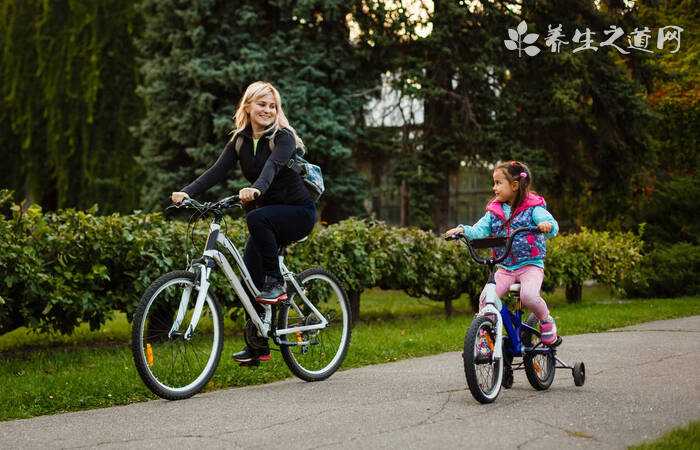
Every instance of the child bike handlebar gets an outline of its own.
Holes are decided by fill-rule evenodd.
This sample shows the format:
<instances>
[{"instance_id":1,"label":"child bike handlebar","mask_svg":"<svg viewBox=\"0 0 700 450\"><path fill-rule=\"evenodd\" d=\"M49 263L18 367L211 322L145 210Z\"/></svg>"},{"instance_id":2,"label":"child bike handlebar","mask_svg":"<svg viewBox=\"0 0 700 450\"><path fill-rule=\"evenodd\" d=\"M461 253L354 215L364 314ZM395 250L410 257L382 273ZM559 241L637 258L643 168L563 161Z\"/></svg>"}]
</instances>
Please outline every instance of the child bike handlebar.
<instances>
[{"instance_id":1,"label":"child bike handlebar","mask_svg":"<svg viewBox=\"0 0 700 450\"><path fill-rule=\"evenodd\" d=\"M447 240L461 240L466 244L473 260L479 264L493 266L503 261L510 253L513 242L516 235L526 232L535 233L541 233L538 227L522 227L514 230L509 237L489 237L481 239L469 240L462 232L445 238ZM505 251L501 257L497 258L482 258L476 253L475 249L492 248L497 247L505 247Z\"/></svg>"}]
</instances>

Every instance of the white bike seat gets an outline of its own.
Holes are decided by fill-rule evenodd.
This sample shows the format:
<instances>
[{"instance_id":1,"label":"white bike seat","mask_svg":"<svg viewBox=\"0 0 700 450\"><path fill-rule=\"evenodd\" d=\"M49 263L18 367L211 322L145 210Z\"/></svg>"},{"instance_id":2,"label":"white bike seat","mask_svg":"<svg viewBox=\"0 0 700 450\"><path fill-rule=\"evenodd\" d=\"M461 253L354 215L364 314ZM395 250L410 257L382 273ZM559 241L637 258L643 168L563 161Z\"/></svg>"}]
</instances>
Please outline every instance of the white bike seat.
<instances>
[{"instance_id":1,"label":"white bike seat","mask_svg":"<svg viewBox=\"0 0 700 450\"><path fill-rule=\"evenodd\" d=\"M510 284L509 290L510 292L514 292L519 293L520 291L521 286L520 283L515 283L511 285Z\"/></svg>"}]
</instances>

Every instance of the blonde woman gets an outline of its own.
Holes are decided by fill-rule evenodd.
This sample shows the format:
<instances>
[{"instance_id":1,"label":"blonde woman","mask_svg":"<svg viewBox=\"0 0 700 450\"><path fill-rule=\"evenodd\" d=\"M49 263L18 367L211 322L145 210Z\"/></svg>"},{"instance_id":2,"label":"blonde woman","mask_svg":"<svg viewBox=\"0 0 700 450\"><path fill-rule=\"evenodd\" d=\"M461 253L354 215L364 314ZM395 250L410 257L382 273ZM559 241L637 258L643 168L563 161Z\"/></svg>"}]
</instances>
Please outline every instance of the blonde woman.
<instances>
[{"instance_id":1,"label":"blonde woman","mask_svg":"<svg viewBox=\"0 0 700 450\"><path fill-rule=\"evenodd\" d=\"M256 286L262 286L261 293L256 299L258 303L275 304L286 299L286 287L279 268L277 256L280 247L307 236L315 225L317 214L315 205L299 174L286 166L296 147L303 144L283 112L280 94L274 86L267 82L257 81L248 86L235 112L233 136L215 163L193 182L171 195L171 201L178 203L191 196L196 196L225 179L238 162L243 174L251 185L240 190L239 195L247 210L246 220L250 235L245 249L244 260ZM269 347L266 338L260 338L253 342L246 339L246 347L234 355L234 359L242 364L253 364L259 361L270 361Z\"/></svg>"}]
</instances>

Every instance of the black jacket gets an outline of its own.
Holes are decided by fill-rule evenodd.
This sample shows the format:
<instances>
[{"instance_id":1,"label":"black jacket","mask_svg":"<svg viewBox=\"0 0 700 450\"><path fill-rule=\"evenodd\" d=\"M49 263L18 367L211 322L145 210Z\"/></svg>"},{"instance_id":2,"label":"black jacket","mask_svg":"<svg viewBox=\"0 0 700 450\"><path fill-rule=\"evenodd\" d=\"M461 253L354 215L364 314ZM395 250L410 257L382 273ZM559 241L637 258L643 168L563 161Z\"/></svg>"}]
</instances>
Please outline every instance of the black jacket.
<instances>
[{"instance_id":1,"label":"black jacket","mask_svg":"<svg viewBox=\"0 0 700 450\"><path fill-rule=\"evenodd\" d=\"M296 148L295 139L290 129L280 129L274 136L274 151L270 150L271 131L261 136L255 153L253 153L252 127L248 126L226 145L220 156L213 165L193 182L181 189L193 198L226 178L238 161L244 177L250 182L251 186L259 190L261 195L256 202L257 206L277 204L299 205L310 201L311 197L299 174L287 167L287 163L292 156ZM241 141L238 153L235 148L237 139Z\"/></svg>"}]
</instances>

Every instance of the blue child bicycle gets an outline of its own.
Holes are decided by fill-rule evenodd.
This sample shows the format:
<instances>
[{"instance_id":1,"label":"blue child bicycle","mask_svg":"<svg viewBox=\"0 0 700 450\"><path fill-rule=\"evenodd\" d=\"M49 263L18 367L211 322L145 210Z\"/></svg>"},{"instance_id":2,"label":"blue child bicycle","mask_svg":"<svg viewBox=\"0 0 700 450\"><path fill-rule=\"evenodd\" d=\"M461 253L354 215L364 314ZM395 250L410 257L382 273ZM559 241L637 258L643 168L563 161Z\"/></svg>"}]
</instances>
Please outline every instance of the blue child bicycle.
<instances>
[{"instance_id":1,"label":"blue child bicycle","mask_svg":"<svg viewBox=\"0 0 700 450\"><path fill-rule=\"evenodd\" d=\"M562 342L560 337L554 344L547 346L541 342L537 319L532 313L524 323L522 306L519 300L520 284L516 283L510 286L509 295L514 311L504 304L496 293L494 276L495 266L501 262L509 255L514 237L521 232L539 233L538 227L522 227L513 231L510 237L490 237L471 241L461 234L446 238L450 240L459 239L465 243L473 260L479 264L489 266L489 278L481 294L485 306L475 316L465 336L463 356L464 368L468 387L474 398L481 403L491 403L498 397L502 386L507 389L513 386L513 370L525 370L528 381L537 390L547 390L554 380L555 369L571 369L576 387L585 383L585 366L583 362L578 362L571 366L564 363L556 356L557 348ZM501 257L482 258L477 254L477 249L491 249L505 247L505 251ZM514 358L523 359L514 365Z\"/></svg>"}]
</instances>

